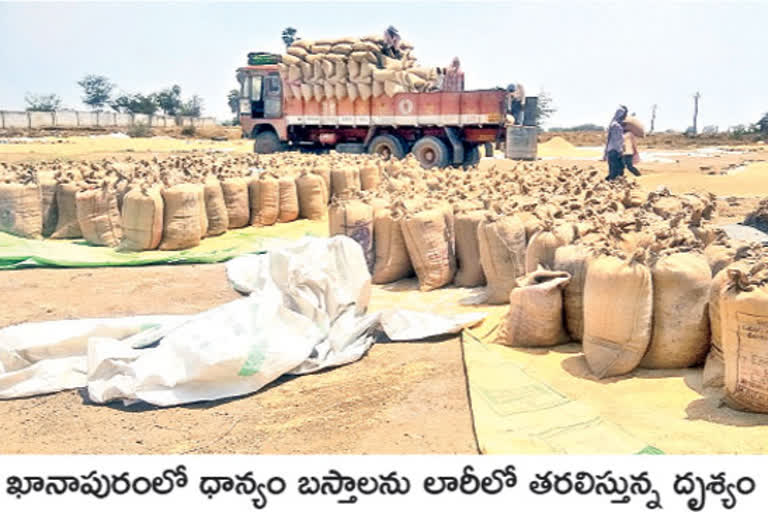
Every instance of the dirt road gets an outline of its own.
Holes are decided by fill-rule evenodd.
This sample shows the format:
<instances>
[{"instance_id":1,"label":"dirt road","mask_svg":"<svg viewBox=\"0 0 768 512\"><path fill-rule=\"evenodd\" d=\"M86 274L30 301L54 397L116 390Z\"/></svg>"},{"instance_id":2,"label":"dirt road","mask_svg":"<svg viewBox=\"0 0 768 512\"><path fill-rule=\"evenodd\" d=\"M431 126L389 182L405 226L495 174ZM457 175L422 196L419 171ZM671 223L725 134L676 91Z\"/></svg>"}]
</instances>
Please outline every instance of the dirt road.
<instances>
[{"instance_id":1,"label":"dirt road","mask_svg":"<svg viewBox=\"0 0 768 512\"><path fill-rule=\"evenodd\" d=\"M296 378L284 378L256 394L241 398L172 408L106 406L89 404L86 396L74 391L27 399L0 401L0 427L4 434L0 453L119 454L222 453L337 454L396 453L476 453L459 339L454 337L438 342L376 344L361 361L340 368ZM0 297L11 298L0 311L0 326L29 321L139 314L193 314L239 297L228 285L223 265L188 265L132 268L54 269L4 271L0 280Z\"/></svg>"}]
</instances>

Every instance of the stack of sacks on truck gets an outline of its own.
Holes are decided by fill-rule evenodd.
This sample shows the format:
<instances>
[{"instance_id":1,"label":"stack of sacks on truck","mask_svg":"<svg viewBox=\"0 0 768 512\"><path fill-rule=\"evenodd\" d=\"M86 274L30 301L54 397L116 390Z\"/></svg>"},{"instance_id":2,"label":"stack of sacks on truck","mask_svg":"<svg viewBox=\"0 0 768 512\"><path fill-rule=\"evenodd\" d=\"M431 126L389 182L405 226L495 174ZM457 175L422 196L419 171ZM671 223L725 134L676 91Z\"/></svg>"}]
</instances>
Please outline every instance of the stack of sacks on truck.
<instances>
[{"instance_id":1,"label":"stack of sacks on truck","mask_svg":"<svg viewBox=\"0 0 768 512\"><path fill-rule=\"evenodd\" d=\"M339 100L378 97L385 94L390 97L401 92L424 92L436 90L436 69L417 67L412 46L405 42L401 44L402 55L400 59L392 59L383 53L383 39L375 36L358 38L345 38L310 41L298 40L288 47L279 67L285 85L286 98L302 98L306 101L332 99Z\"/></svg>"}]
</instances>

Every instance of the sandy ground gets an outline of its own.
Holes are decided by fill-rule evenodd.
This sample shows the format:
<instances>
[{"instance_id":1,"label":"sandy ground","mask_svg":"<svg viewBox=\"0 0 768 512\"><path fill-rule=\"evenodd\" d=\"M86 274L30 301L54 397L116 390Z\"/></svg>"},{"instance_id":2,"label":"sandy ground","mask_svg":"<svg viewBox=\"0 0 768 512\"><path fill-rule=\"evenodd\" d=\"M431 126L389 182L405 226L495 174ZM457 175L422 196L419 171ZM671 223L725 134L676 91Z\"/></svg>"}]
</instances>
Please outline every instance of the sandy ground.
<instances>
[{"instance_id":1,"label":"sandy ground","mask_svg":"<svg viewBox=\"0 0 768 512\"><path fill-rule=\"evenodd\" d=\"M4 432L0 453L151 454L194 453L341 453L476 453L459 339L451 336L440 341L378 344L360 361L344 367L302 377L281 379L260 392L246 397L174 408L105 406L89 404L86 395L73 391L19 400L0 401L0 428ZM4 271L0 280L0 297L13 297L0 312L0 327L24 321L148 314L186 314L202 311L237 298L226 280L223 264L130 268L50 269ZM382 304L375 294L371 307Z\"/></svg>"}]
</instances>

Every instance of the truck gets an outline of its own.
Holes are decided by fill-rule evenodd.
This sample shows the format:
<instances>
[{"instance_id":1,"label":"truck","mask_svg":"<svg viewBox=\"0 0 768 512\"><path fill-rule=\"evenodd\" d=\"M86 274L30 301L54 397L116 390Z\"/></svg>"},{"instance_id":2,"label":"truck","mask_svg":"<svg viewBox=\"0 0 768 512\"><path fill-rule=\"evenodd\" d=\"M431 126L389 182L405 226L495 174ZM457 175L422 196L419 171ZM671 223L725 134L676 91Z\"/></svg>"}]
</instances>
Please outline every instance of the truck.
<instances>
[{"instance_id":1,"label":"truck","mask_svg":"<svg viewBox=\"0 0 768 512\"><path fill-rule=\"evenodd\" d=\"M319 151L334 149L339 152L377 154L387 158L403 158L411 152L424 168L455 166L464 168L478 163L480 159L479 147L484 144L491 146L505 141L511 128L507 122L507 92L503 89L454 92L406 92L369 98L308 100L286 96L278 66L274 64L244 66L236 70L240 88L239 119L243 137L253 139L254 152L264 154L291 148ZM530 146L532 136L535 153L535 127L514 127L529 128L521 144ZM519 146L521 138L519 129L515 136Z\"/></svg>"}]
</instances>

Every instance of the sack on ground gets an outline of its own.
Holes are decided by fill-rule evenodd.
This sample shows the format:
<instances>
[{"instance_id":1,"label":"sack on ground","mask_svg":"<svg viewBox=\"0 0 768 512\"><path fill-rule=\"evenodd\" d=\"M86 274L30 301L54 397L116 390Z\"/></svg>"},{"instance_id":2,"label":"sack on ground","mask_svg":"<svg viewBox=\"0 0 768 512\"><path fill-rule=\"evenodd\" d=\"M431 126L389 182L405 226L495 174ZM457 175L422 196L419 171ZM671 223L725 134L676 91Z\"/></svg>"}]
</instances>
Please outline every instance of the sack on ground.
<instances>
[{"instance_id":1,"label":"sack on ground","mask_svg":"<svg viewBox=\"0 0 768 512\"><path fill-rule=\"evenodd\" d=\"M651 273L647 266L634 259L626 261L613 256L601 256L589 263L584 293L584 332L583 345L585 358L592 373L599 379L626 374L635 369L644 355L650 342L652 321L653 293Z\"/></svg>"},{"instance_id":2,"label":"sack on ground","mask_svg":"<svg viewBox=\"0 0 768 512\"><path fill-rule=\"evenodd\" d=\"M563 323L562 290L569 282L570 276L567 272L549 271L541 268L519 279L515 288L511 291L509 299L509 309L503 323L498 342L508 346L523 347L550 347L569 341Z\"/></svg>"},{"instance_id":3,"label":"sack on ground","mask_svg":"<svg viewBox=\"0 0 768 512\"><path fill-rule=\"evenodd\" d=\"M163 238L159 247L160 250L178 250L191 248L199 245L202 237L200 214L200 194L202 186L189 184L179 184L163 190L162 195L164 202Z\"/></svg>"},{"instance_id":4,"label":"sack on ground","mask_svg":"<svg viewBox=\"0 0 768 512\"><path fill-rule=\"evenodd\" d=\"M641 367L654 369L685 368L702 363L709 349L710 331L708 313L708 307L711 284L711 270L704 256L696 253L676 253L662 258L655 263L652 270L653 294L653 320L651 341L647 351L640 364Z\"/></svg>"},{"instance_id":5,"label":"sack on ground","mask_svg":"<svg viewBox=\"0 0 768 512\"><path fill-rule=\"evenodd\" d=\"M490 215L478 225L477 235L481 266L487 282L488 304L501 304L509 302L509 294L516 285L516 281L525 274L525 258L526 248L525 227L520 219L516 216L509 216L499 217Z\"/></svg>"},{"instance_id":6,"label":"sack on ground","mask_svg":"<svg viewBox=\"0 0 768 512\"><path fill-rule=\"evenodd\" d=\"M157 249L162 239L163 229L164 207L162 195L159 187L134 187L123 197L122 219L123 237L118 248L122 251L140 251Z\"/></svg>"},{"instance_id":7,"label":"sack on ground","mask_svg":"<svg viewBox=\"0 0 768 512\"><path fill-rule=\"evenodd\" d=\"M446 220L446 212L440 209L433 209L406 216L402 222L403 232L409 256L414 267L422 291L427 291L445 286L453 281L456 266L455 257L452 249L454 242L451 238L451 232Z\"/></svg>"},{"instance_id":8,"label":"sack on ground","mask_svg":"<svg viewBox=\"0 0 768 512\"><path fill-rule=\"evenodd\" d=\"M107 186L79 191L76 195L76 209L78 221L84 239L90 243L98 246L117 247L123 235L120 212L117 203L117 198L113 190Z\"/></svg>"},{"instance_id":9,"label":"sack on ground","mask_svg":"<svg viewBox=\"0 0 768 512\"><path fill-rule=\"evenodd\" d=\"M0 231L22 237L35 239L42 237L43 217L41 205L41 193L40 188L37 184L3 183L0 186Z\"/></svg>"}]
</instances>

